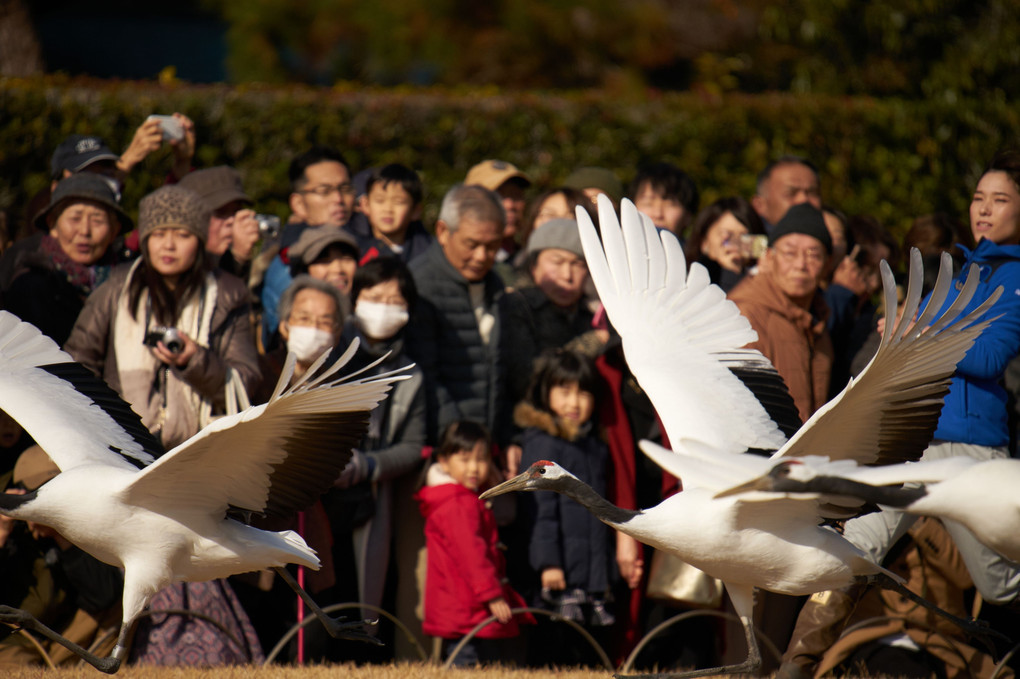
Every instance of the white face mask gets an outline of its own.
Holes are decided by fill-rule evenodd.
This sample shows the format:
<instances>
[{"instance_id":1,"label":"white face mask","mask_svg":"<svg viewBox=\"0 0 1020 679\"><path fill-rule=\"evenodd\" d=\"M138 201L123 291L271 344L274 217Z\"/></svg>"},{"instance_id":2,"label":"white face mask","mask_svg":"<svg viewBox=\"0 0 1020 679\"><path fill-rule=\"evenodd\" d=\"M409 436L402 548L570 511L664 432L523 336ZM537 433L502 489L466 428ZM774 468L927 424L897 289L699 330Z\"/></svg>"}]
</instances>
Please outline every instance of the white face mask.
<instances>
[{"instance_id":1,"label":"white face mask","mask_svg":"<svg viewBox=\"0 0 1020 679\"><path fill-rule=\"evenodd\" d=\"M334 338L332 333L312 326L288 326L288 338L286 343L288 350L296 355L298 362L308 363L318 359L320 355L333 346Z\"/></svg>"},{"instance_id":2,"label":"white face mask","mask_svg":"<svg viewBox=\"0 0 1020 679\"><path fill-rule=\"evenodd\" d=\"M374 339L388 339L394 336L407 324L409 317L408 311L400 306L387 304L363 301L358 301L355 308L354 312L363 333L368 337Z\"/></svg>"}]
</instances>

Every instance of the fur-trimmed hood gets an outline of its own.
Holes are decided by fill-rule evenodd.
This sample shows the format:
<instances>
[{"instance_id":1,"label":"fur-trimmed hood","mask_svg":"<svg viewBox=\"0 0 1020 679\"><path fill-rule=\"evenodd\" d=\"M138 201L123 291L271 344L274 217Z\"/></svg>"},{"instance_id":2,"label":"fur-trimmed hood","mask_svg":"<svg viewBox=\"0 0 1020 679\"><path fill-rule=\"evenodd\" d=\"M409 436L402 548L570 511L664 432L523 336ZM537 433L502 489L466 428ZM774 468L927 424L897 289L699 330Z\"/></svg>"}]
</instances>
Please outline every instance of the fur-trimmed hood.
<instances>
[{"instance_id":1,"label":"fur-trimmed hood","mask_svg":"<svg viewBox=\"0 0 1020 679\"><path fill-rule=\"evenodd\" d=\"M531 427L536 428L550 435L573 442L586 434L590 428L590 420L579 427L571 422L563 420L548 412L540 410L527 401L522 401L514 408L514 423L518 426L525 429Z\"/></svg>"}]
</instances>

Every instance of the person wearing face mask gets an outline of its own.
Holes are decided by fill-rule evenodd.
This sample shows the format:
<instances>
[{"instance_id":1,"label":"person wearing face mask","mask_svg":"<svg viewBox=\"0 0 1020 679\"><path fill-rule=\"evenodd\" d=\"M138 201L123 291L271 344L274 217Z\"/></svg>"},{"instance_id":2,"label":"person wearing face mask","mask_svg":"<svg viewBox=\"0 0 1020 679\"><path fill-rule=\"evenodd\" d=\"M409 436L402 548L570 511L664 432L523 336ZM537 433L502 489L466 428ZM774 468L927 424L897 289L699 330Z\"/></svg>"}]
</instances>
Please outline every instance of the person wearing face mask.
<instances>
[{"instance_id":1,"label":"person wearing face mask","mask_svg":"<svg viewBox=\"0 0 1020 679\"><path fill-rule=\"evenodd\" d=\"M337 579L336 601L359 601L393 611L411 628L419 627L413 613L417 595L414 571L418 549L424 545L423 524L412 497L425 443L425 411L424 378L417 366L409 371L410 379L396 383L389 396L370 415L369 430L333 489L322 498L335 536L333 552ZM404 332L417 300L416 286L404 262L394 257L380 257L360 266L354 276L351 291L354 313L344 324L341 338L327 364L343 353L356 338L359 342L358 352L343 371L353 373L381 359L364 377L409 366L413 363L403 352ZM389 570L395 569L397 587L389 590L385 587ZM352 645L345 652L359 653L366 650Z\"/></svg>"},{"instance_id":2,"label":"person wearing face mask","mask_svg":"<svg viewBox=\"0 0 1020 679\"><path fill-rule=\"evenodd\" d=\"M282 292L277 310L279 319L278 330L281 341L275 348L258 357L262 381L252 397L252 404L266 403L272 395L285 365L288 353L293 353L296 359L292 382L302 377L316 360L337 344L345 317L342 308L341 293L334 285L302 273ZM233 576L230 581L264 644L275 644L296 621L293 612L293 591L278 578L267 579L259 574L252 573ZM319 554L321 565L319 570L306 572L306 588L323 606L327 601L323 594L330 592L336 582L332 559L330 525L321 503L317 502L304 513L303 535L308 545ZM299 524L297 517L282 520L256 517L252 523L261 529L274 531L298 530ZM305 650L311 659L322 651L311 643Z\"/></svg>"},{"instance_id":3,"label":"person wearing face mask","mask_svg":"<svg viewBox=\"0 0 1020 679\"><path fill-rule=\"evenodd\" d=\"M295 353L294 379L300 378L323 353L333 348L339 340L345 316L342 294L333 284L302 273L296 277L282 295L277 309L280 319L277 330L282 341L278 346L260 357L262 382L254 396L253 403L265 403L272 394L283 368L288 353Z\"/></svg>"},{"instance_id":4,"label":"person wearing face mask","mask_svg":"<svg viewBox=\"0 0 1020 679\"><path fill-rule=\"evenodd\" d=\"M342 311L345 317L350 313L349 293L354 273L357 267L360 254L356 241L352 235L337 227L325 226L313 229L306 229L295 243L280 252L287 259L288 269L288 282L303 273L329 283L336 287L341 293ZM277 333L279 319L276 306L263 308L263 345L269 350L277 346L279 338Z\"/></svg>"}]
</instances>

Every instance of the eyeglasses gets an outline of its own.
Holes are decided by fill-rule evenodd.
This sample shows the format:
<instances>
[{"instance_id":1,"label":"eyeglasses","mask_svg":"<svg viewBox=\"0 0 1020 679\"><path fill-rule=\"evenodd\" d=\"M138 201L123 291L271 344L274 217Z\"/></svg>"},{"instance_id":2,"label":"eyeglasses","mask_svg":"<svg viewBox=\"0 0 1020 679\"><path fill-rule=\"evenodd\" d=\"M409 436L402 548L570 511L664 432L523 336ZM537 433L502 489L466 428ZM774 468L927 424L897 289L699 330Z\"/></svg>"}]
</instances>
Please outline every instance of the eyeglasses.
<instances>
[{"instance_id":1,"label":"eyeglasses","mask_svg":"<svg viewBox=\"0 0 1020 679\"><path fill-rule=\"evenodd\" d=\"M809 263L814 264L825 263L826 255L822 250L818 249L797 250L781 248L776 248L775 251L779 258L788 261L799 260L803 256Z\"/></svg>"},{"instance_id":2,"label":"eyeglasses","mask_svg":"<svg viewBox=\"0 0 1020 679\"><path fill-rule=\"evenodd\" d=\"M329 316L331 315L316 317L304 314L291 316L288 323L293 326L297 326L314 327L322 330L331 331L337 326L337 320L335 316Z\"/></svg>"},{"instance_id":3,"label":"eyeglasses","mask_svg":"<svg viewBox=\"0 0 1020 679\"><path fill-rule=\"evenodd\" d=\"M336 185L323 184L307 189L302 190L298 193L307 194L311 193L324 198L329 196L334 193L338 193L345 196L351 196L355 195L355 188L349 182L344 184Z\"/></svg>"}]
</instances>

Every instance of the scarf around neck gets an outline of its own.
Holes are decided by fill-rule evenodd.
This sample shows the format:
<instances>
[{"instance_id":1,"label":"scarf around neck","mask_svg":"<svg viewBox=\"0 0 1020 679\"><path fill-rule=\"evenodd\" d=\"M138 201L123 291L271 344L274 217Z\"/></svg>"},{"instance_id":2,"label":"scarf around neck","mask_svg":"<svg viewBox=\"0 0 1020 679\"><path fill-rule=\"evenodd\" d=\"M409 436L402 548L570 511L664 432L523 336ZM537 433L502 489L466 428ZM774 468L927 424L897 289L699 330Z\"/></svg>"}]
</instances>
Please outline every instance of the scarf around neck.
<instances>
[{"instance_id":1,"label":"scarf around neck","mask_svg":"<svg viewBox=\"0 0 1020 679\"><path fill-rule=\"evenodd\" d=\"M212 402L200 394L183 379L179 370L160 362L144 344L145 335L157 326L151 317L149 291L143 290L133 316L129 307L128 286L142 260L138 259L132 266L120 295L114 323L113 342L123 398L141 415L143 424L159 437L167 451L196 433L211 420ZM208 348L212 317L217 296L217 285L212 272L206 274L203 286L182 303L175 327L202 347Z\"/></svg>"},{"instance_id":2,"label":"scarf around neck","mask_svg":"<svg viewBox=\"0 0 1020 679\"><path fill-rule=\"evenodd\" d=\"M56 238L46 233L40 243L40 250L52 262L54 269L62 274L70 284L78 290L83 296L87 296L107 278L112 268L113 260L110 248L95 264L85 265L74 261L64 252Z\"/></svg>"}]
</instances>

